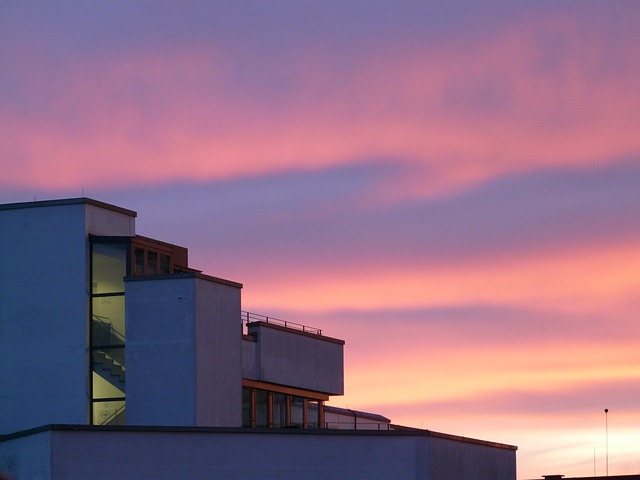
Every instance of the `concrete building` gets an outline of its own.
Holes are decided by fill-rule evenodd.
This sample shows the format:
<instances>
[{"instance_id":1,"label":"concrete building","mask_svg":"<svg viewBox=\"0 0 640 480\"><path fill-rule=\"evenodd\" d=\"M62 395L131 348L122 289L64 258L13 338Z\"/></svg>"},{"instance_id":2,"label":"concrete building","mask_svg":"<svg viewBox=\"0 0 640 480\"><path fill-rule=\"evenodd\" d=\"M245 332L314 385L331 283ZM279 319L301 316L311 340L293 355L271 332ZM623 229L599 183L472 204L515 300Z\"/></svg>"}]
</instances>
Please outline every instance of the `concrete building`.
<instances>
[{"instance_id":1,"label":"concrete building","mask_svg":"<svg viewBox=\"0 0 640 480\"><path fill-rule=\"evenodd\" d=\"M379 415L325 406L331 396L343 394L343 340L326 336L319 329L241 311L241 283L203 274L188 264L188 249L135 234L136 212L85 198L0 205L0 468L16 479L145 478L291 478L332 478L515 479L515 447L427 431L392 426L390 420Z\"/></svg>"}]
</instances>

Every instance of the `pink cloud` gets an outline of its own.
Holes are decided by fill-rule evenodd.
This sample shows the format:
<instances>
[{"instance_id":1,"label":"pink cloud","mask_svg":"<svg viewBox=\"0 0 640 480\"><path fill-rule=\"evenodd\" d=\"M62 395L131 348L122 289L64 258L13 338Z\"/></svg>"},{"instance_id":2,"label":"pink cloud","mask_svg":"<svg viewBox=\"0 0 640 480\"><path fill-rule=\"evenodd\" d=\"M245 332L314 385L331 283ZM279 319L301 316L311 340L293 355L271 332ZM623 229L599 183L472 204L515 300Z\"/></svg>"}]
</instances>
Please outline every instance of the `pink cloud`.
<instances>
[{"instance_id":1,"label":"pink cloud","mask_svg":"<svg viewBox=\"0 0 640 480\"><path fill-rule=\"evenodd\" d=\"M87 185L132 184L234 177L300 168L317 168L384 157L415 161L417 170L400 189L391 188L386 195L427 195L460 187L506 173L559 165L591 166L639 152L640 98L634 86L640 78L640 70L632 44L616 39L596 17L597 11L578 20L561 16L518 20L513 26L467 42L442 46L393 44L386 50L358 58L347 72L332 64L326 51L312 47L305 59L296 58L287 68L293 76L292 91L273 100L267 87L254 91L234 85L235 62L214 46L164 52L133 51L115 56L81 59L28 84L42 104L37 116L15 110L2 113L0 124L12 133L3 141L3 157L25 159L3 176L4 184L33 185L55 189ZM31 77L43 76L35 62L24 73ZM266 68L283 69L283 65L261 62ZM254 72L259 79L268 76L266 72ZM618 67L611 72L612 57Z\"/></svg>"},{"instance_id":2,"label":"pink cloud","mask_svg":"<svg viewBox=\"0 0 640 480\"><path fill-rule=\"evenodd\" d=\"M384 265L383 261L367 264L362 263L350 265L337 278L333 269L324 270L321 265L315 265L313 277L298 278L294 272L287 272L286 267L295 269L295 265L281 265L277 277L253 281L262 285L258 293L248 288L245 292L246 302L265 309L278 308L282 303L279 292L286 291L286 308L310 311L322 311L340 309L394 308L398 307L484 303L538 305L573 311L591 311L605 308L613 303L630 301L639 287L640 256L635 241L624 245L600 246L572 252L570 245L559 251L514 258L491 259L488 263L438 266L414 260L412 264ZM291 278L298 279L292 285Z\"/></svg>"}]
</instances>

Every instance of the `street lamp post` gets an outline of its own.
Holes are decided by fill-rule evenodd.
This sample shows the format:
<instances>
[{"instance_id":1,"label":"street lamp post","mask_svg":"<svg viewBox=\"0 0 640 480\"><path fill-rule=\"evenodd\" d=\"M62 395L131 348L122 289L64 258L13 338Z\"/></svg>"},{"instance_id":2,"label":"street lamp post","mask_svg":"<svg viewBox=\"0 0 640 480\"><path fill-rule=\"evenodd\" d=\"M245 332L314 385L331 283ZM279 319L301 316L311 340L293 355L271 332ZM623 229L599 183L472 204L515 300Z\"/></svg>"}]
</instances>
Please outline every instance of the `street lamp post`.
<instances>
[{"instance_id":1,"label":"street lamp post","mask_svg":"<svg viewBox=\"0 0 640 480\"><path fill-rule=\"evenodd\" d=\"M605 415L605 428L606 448L606 475L608 478L609 471L608 466L609 466L608 445L608 411L610 411L606 408L604 409Z\"/></svg>"}]
</instances>

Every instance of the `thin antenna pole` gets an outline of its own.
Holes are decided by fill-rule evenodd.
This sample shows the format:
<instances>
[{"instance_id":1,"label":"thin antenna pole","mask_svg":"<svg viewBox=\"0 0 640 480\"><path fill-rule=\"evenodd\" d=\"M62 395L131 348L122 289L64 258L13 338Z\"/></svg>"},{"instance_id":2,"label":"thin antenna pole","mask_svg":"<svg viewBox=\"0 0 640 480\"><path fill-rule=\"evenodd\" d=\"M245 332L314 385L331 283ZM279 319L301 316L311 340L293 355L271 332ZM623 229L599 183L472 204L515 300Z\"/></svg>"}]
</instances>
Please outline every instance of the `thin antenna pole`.
<instances>
[{"instance_id":1,"label":"thin antenna pole","mask_svg":"<svg viewBox=\"0 0 640 480\"><path fill-rule=\"evenodd\" d=\"M596 447L594 447L593 450L593 462L594 474L594 478L596 475Z\"/></svg>"},{"instance_id":2,"label":"thin antenna pole","mask_svg":"<svg viewBox=\"0 0 640 480\"><path fill-rule=\"evenodd\" d=\"M608 478L609 474L609 465L608 444L608 411L609 411L606 407L604 411L605 413L605 425L606 445L606 475Z\"/></svg>"}]
</instances>

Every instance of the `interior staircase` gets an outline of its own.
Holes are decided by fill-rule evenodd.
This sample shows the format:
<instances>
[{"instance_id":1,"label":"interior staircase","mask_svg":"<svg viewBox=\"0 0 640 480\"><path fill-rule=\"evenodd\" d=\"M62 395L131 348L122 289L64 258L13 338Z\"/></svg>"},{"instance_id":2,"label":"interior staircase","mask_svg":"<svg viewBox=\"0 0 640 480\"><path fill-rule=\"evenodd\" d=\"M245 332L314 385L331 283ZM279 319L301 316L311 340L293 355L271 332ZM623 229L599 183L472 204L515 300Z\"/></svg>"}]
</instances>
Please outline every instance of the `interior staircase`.
<instances>
[{"instance_id":1,"label":"interior staircase","mask_svg":"<svg viewBox=\"0 0 640 480\"><path fill-rule=\"evenodd\" d=\"M124 348L125 346L125 337L115 329L109 319L107 318L94 315L92 319L92 355L93 371L111 385L119 390L124 397L126 374ZM100 422L103 425L117 425L124 424L125 412L125 403L121 407L114 411L111 415Z\"/></svg>"}]
</instances>

